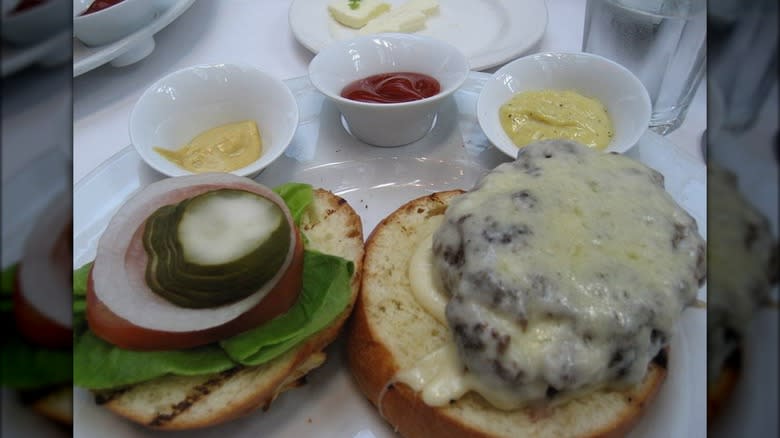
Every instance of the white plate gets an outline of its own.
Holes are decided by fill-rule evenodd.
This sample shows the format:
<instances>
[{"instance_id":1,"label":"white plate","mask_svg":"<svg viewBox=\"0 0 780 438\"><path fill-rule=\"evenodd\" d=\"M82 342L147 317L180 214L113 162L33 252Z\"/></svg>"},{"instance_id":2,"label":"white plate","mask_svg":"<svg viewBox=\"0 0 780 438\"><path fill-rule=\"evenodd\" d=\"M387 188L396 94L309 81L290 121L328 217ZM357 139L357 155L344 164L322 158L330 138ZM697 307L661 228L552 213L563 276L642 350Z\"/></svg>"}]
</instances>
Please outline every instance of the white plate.
<instances>
[{"instance_id":1,"label":"white plate","mask_svg":"<svg viewBox=\"0 0 780 438\"><path fill-rule=\"evenodd\" d=\"M155 48L154 35L168 25L182 14L193 4L195 0L157 0L161 8L156 14L154 19L149 24L130 35L118 41L104 46L90 47L85 45L77 39L73 37L73 76L75 77L110 62L114 67L122 67L139 61L149 55Z\"/></svg>"},{"instance_id":2,"label":"white plate","mask_svg":"<svg viewBox=\"0 0 780 438\"><path fill-rule=\"evenodd\" d=\"M297 99L300 111L300 123L292 144L283 156L256 179L268 186L295 180L330 189L345 198L362 217L366 235L387 214L408 200L434 191L471 187L480 176L508 158L489 144L477 123L475 113L478 94L489 75L472 72L462 88L446 101L432 132L423 139L410 145L391 149L370 147L359 142L345 133L338 111L317 92L305 77L286 81ZM345 366L343 346L338 342L328 349L329 359L323 367L311 373L306 386L281 395L266 413L258 412L242 419L210 429L187 432L188 437L324 436L343 437L396 437L394 433L357 389ZM702 310L692 309L685 312L678 335L673 338L669 378L631 437L671 436L703 437L705 433L705 333L705 316ZM131 147L127 147L80 181L74 188L74 266L81 266L94 256L97 239L112 215L125 199L141 187L163 177L146 166ZM702 235L706 235L705 169L702 164L656 134L648 132L630 153L665 174L668 191L700 222ZM75 437L100 437L110 433L112 437L171 436L163 433L157 435L121 419L95 405L86 391L77 390L75 397Z\"/></svg>"},{"instance_id":3,"label":"white plate","mask_svg":"<svg viewBox=\"0 0 780 438\"><path fill-rule=\"evenodd\" d=\"M472 70L483 70L506 62L532 49L544 35L547 23L547 8L544 0L440 0L440 13L427 19L426 28L417 33L442 39L459 48L469 59ZM289 23L294 36L303 46L316 53L333 40L344 39L357 35L355 30L344 26L335 21L326 9L331 0L293 0L289 10ZM384 0L394 6L403 4L405 0Z\"/></svg>"},{"instance_id":4,"label":"white plate","mask_svg":"<svg viewBox=\"0 0 780 438\"><path fill-rule=\"evenodd\" d=\"M2 78L34 64L40 64L44 66L54 66L65 62L70 59L71 52L70 47L71 32L67 30L45 40L28 47L17 47L3 42L0 54L2 61L0 65Z\"/></svg>"}]
</instances>

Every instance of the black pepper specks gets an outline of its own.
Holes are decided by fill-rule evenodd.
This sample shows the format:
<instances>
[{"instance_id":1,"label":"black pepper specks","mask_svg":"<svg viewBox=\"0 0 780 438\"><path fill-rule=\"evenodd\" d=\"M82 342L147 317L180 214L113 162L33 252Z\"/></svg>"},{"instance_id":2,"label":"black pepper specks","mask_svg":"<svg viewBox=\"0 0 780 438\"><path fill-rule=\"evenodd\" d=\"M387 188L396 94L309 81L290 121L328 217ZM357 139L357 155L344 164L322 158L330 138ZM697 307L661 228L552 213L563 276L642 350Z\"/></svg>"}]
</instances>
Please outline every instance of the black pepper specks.
<instances>
[{"instance_id":1,"label":"black pepper specks","mask_svg":"<svg viewBox=\"0 0 780 438\"><path fill-rule=\"evenodd\" d=\"M753 244L757 241L759 232L758 226L754 223L748 223L745 229L744 242L745 248L749 250L752 249Z\"/></svg>"},{"instance_id":2,"label":"black pepper specks","mask_svg":"<svg viewBox=\"0 0 780 438\"><path fill-rule=\"evenodd\" d=\"M674 225L674 231L672 239L672 246L675 251L678 247L680 242L686 238L688 234L688 228L684 225L680 223L676 222Z\"/></svg>"},{"instance_id":3,"label":"black pepper specks","mask_svg":"<svg viewBox=\"0 0 780 438\"><path fill-rule=\"evenodd\" d=\"M523 154L515 161L513 165L520 170L525 173L531 176L536 177L541 176L542 172L542 169L536 165L528 154Z\"/></svg>"},{"instance_id":4,"label":"black pepper specks","mask_svg":"<svg viewBox=\"0 0 780 438\"><path fill-rule=\"evenodd\" d=\"M652 329L651 331L650 340L652 344L657 345L665 345L667 341L667 337L666 335L663 331L656 329Z\"/></svg>"},{"instance_id":5,"label":"black pepper specks","mask_svg":"<svg viewBox=\"0 0 780 438\"><path fill-rule=\"evenodd\" d=\"M456 267L461 267L465 263L463 246L454 247L447 246L442 249L434 252L441 254L446 263Z\"/></svg>"},{"instance_id":6,"label":"black pepper specks","mask_svg":"<svg viewBox=\"0 0 780 438\"><path fill-rule=\"evenodd\" d=\"M665 183L664 178L664 176L660 173L656 171L651 169L650 172L650 178L652 183L658 186L663 188Z\"/></svg>"},{"instance_id":7,"label":"black pepper specks","mask_svg":"<svg viewBox=\"0 0 780 438\"><path fill-rule=\"evenodd\" d=\"M512 194L511 197L513 203L517 208L522 209L533 209L536 205L538 203L538 199L528 190L522 190Z\"/></svg>"},{"instance_id":8,"label":"black pepper specks","mask_svg":"<svg viewBox=\"0 0 780 438\"><path fill-rule=\"evenodd\" d=\"M551 282L548 278L542 275L532 275L530 281L529 293L530 293L538 297L545 297L549 295L550 291Z\"/></svg>"},{"instance_id":9,"label":"black pepper specks","mask_svg":"<svg viewBox=\"0 0 780 438\"><path fill-rule=\"evenodd\" d=\"M611 369L619 365L623 360L623 352L622 350L618 350L614 352L613 352L608 365Z\"/></svg>"},{"instance_id":10,"label":"black pepper specks","mask_svg":"<svg viewBox=\"0 0 780 438\"><path fill-rule=\"evenodd\" d=\"M631 348L619 348L613 352L613 353L608 364L608 368L612 369L617 378L623 378L627 376L636 359L636 352Z\"/></svg>"},{"instance_id":11,"label":"black pepper specks","mask_svg":"<svg viewBox=\"0 0 780 438\"><path fill-rule=\"evenodd\" d=\"M519 243L521 247L527 244L525 240L532 232L529 226L525 224L508 224L499 222L489 215L486 219L485 227L481 234L484 240L491 244L502 244Z\"/></svg>"},{"instance_id":12,"label":"black pepper specks","mask_svg":"<svg viewBox=\"0 0 780 438\"><path fill-rule=\"evenodd\" d=\"M511 384L516 385L522 382L525 376L525 374L522 370L518 369L517 364L513 363L509 366L504 365L503 361L497 360L493 360L492 362L494 374L501 380ZM515 369L515 371L511 370L510 367Z\"/></svg>"},{"instance_id":13,"label":"black pepper specks","mask_svg":"<svg viewBox=\"0 0 780 438\"><path fill-rule=\"evenodd\" d=\"M701 245L697 247L696 263L695 276L697 280L700 287L703 285L706 279L706 261L705 246Z\"/></svg>"},{"instance_id":14,"label":"black pepper specks","mask_svg":"<svg viewBox=\"0 0 780 438\"><path fill-rule=\"evenodd\" d=\"M661 349L658 353L653 359L653 362L657 365L662 368L667 369L668 365L668 353L667 349Z\"/></svg>"},{"instance_id":15,"label":"black pepper specks","mask_svg":"<svg viewBox=\"0 0 780 438\"><path fill-rule=\"evenodd\" d=\"M498 354L503 356L507 349L511 340L511 335L502 335L494 329L491 332L491 337L496 341L497 345L496 349Z\"/></svg>"},{"instance_id":16,"label":"black pepper specks","mask_svg":"<svg viewBox=\"0 0 780 438\"><path fill-rule=\"evenodd\" d=\"M474 328L464 323L458 323L454 325L454 335L458 343L463 349L467 350L480 352L486 348L485 344L479 335L479 333L474 332Z\"/></svg>"}]
</instances>

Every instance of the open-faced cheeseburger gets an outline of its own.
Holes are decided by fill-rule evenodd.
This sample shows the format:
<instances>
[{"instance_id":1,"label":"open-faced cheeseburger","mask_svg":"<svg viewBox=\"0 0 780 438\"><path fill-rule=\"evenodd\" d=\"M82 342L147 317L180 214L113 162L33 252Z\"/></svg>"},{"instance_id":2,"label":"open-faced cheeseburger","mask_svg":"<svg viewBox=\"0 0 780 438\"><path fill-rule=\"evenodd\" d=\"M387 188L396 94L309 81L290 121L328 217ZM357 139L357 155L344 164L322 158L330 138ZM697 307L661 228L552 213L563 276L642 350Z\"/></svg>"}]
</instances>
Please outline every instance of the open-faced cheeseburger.
<instances>
[{"instance_id":1,"label":"open-faced cheeseburger","mask_svg":"<svg viewBox=\"0 0 780 438\"><path fill-rule=\"evenodd\" d=\"M686 305L692 303L705 275L705 248L694 219L675 203L663 187L663 177L657 172L624 156L597 152L569 141L547 141L529 145L516 161L498 166L468 192L440 192L411 201L382 221L367 240L363 282L348 341L349 363L360 388L388 422L406 437L509 436L560 437L622 436L635 422L666 376L666 351L676 323Z\"/></svg>"},{"instance_id":2,"label":"open-faced cheeseburger","mask_svg":"<svg viewBox=\"0 0 780 438\"><path fill-rule=\"evenodd\" d=\"M23 401L39 413L60 423L67 424L72 423L72 317L70 295L70 267L72 258L71 231L71 198L63 193L59 193L52 202L43 209L26 240L20 261L4 269L0 300L2 304L3 337L0 368L3 388L15 390Z\"/></svg>"},{"instance_id":3,"label":"open-faced cheeseburger","mask_svg":"<svg viewBox=\"0 0 780 438\"><path fill-rule=\"evenodd\" d=\"M708 168L708 224L712 234L708 247L708 256L710 271L708 285L707 326L708 388L708 415L711 419L718 415L736 385L742 366L742 346L755 312L768 300L772 285L777 282L778 270L778 249L771 233L768 219L749 203L739 190L736 177L733 173L711 162Z\"/></svg>"},{"instance_id":4,"label":"open-faced cheeseburger","mask_svg":"<svg viewBox=\"0 0 780 438\"><path fill-rule=\"evenodd\" d=\"M324 347L334 339L351 310L359 285L363 251L361 220L344 200L324 190L313 190L309 185L287 184L274 191L248 179L227 174L208 174L164 179L143 189L120 208L99 240L94 263L77 270L74 280L74 294L86 299L86 327L78 327L75 349L74 384L96 391L96 401L119 414L150 427L172 429L201 427L229 420L258 407L267 407L280 392L295 385L298 379L325 360Z\"/></svg>"}]
</instances>

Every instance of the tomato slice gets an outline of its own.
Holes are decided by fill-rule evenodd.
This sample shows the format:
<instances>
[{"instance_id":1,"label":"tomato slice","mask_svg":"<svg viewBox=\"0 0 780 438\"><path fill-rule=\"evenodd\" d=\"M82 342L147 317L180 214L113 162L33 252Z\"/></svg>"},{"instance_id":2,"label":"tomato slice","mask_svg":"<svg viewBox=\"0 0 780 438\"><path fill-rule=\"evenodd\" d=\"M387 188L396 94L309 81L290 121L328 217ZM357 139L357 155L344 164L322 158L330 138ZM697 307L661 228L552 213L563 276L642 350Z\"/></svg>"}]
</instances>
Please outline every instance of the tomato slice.
<instances>
[{"instance_id":1,"label":"tomato slice","mask_svg":"<svg viewBox=\"0 0 780 438\"><path fill-rule=\"evenodd\" d=\"M89 327L97 336L112 344L124 349L139 350L169 350L190 348L218 341L256 327L286 312L296 302L302 286L303 260L303 245L300 233L296 233L296 239L292 262L277 284L256 306L234 319L222 325L204 330L185 332L169 332L149 329L135 325L117 315L97 297L94 290L92 273L89 274L87 286L87 305L86 316Z\"/></svg>"},{"instance_id":2,"label":"tomato slice","mask_svg":"<svg viewBox=\"0 0 780 438\"><path fill-rule=\"evenodd\" d=\"M13 312L16 328L24 338L30 342L44 347L55 348L64 348L72 346L73 337L71 328L62 325L48 318L35 308L24 296L22 292L19 276L21 265L16 273L14 281L13 302ZM62 293L68 293L68 291L62 291Z\"/></svg>"}]
</instances>

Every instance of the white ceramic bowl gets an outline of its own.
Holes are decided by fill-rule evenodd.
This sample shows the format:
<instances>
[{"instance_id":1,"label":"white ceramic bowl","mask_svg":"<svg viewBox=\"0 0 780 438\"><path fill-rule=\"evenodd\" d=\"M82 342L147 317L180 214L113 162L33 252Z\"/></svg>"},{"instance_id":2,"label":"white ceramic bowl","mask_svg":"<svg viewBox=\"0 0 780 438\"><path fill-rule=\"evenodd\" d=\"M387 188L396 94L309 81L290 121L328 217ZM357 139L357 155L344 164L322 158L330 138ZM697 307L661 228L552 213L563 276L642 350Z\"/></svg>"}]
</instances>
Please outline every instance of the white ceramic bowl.
<instances>
[{"instance_id":1,"label":"white ceramic bowl","mask_svg":"<svg viewBox=\"0 0 780 438\"><path fill-rule=\"evenodd\" d=\"M645 87L635 75L621 65L600 56L586 53L541 53L523 57L509 63L495 72L482 89L477 103L477 114L478 122L488 138L497 148L511 157L516 158L520 150L503 130L499 120L499 108L515 94L524 91L548 89L571 90L598 100L605 105L614 127L614 135L609 145L605 148L606 152L624 152L634 146L648 127L651 113L651 102Z\"/></svg>"},{"instance_id":2,"label":"white ceramic bowl","mask_svg":"<svg viewBox=\"0 0 780 438\"><path fill-rule=\"evenodd\" d=\"M430 130L442 101L460 87L468 75L469 65L465 56L453 46L433 38L416 35L388 33L384 34L364 36L332 43L316 55L309 65L309 76L313 85L338 107L344 117L351 133L363 142L376 146L391 147L405 145L420 139ZM350 100L339 96L345 86L353 82L373 75L393 72L410 72L426 74L436 79L441 87L439 94L420 100L400 103L369 103Z\"/></svg>"},{"instance_id":3,"label":"white ceramic bowl","mask_svg":"<svg viewBox=\"0 0 780 438\"><path fill-rule=\"evenodd\" d=\"M142 95L131 112L129 124L131 142L144 160L154 169L168 176L190 175L191 173L168 160L155 151L154 147L180 149L200 133L221 125L246 120L256 121L262 140L262 154L257 160L246 167L230 172L237 175L252 177L281 156L290 143L297 127L299 115L297 104L289 88L280 80L254 67L225 64L192 66L172 73L153 84Z\"/></svg>"},{"instance_id":4,"label":"white ceramic bowl","mask_svg":"<svg viewBox=\"0 0 780 438\"><path fill-rule=\"evenodd\" d=\"M0 26L3 40L19 46L28 46L42 41L68 29L70 24L69 15L70 5L68 0L49 0L43 3L17 13L10 13L10 9L17 6L18 1L3 1L3 9L2 22Z\"/></svg>"},{"instance_id":5,"label":"white ceramic bowl","mask_svg":"<svg viewBox=\"0 0 780 438\"><path fill-rule=\"evenodd\" d=\"M73 0L73 27L74 35L85 44L89 46L98 46L112 43L129 35L151 22L162 9L162 4L157 1L147 0L125 0L111 7L86 15L81 15L95 0Z\"/></svg>"}]
</instances>

